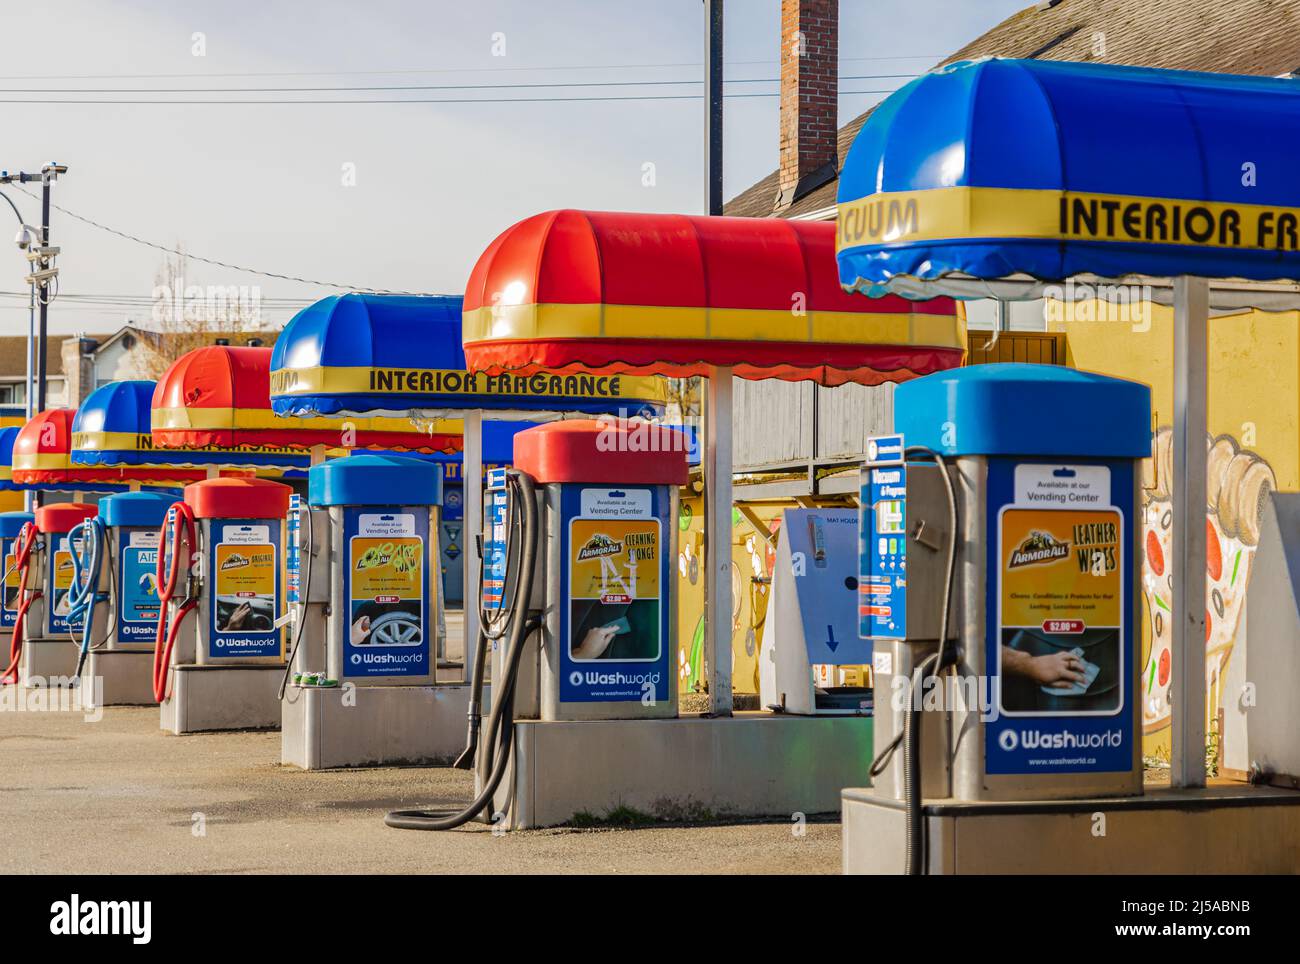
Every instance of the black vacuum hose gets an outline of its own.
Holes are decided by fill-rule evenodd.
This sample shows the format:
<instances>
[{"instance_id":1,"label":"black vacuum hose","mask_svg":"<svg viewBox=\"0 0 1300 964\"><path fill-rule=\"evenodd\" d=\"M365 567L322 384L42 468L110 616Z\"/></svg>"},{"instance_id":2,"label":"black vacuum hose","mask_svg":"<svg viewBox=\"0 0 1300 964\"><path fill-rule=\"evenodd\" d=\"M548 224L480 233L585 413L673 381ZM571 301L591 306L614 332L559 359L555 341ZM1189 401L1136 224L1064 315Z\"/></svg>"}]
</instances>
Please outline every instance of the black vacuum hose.
<instances>
[{"instance_id":1,"label":"black vacuum hose","mask_svg":"<svg viewBox=\"0 0 1300 964\"><path fill-rule=\"evenodd\" d=\"M487 738L482 747L480 773L485 775L481 790L466 807L458 811L399 810L388 813L384 819L387 826L399 829L438 831L455 829L474 819L490 804L510 765L514 726L514 687L527 638L542 624L540 618L529 614L535 566L538 552L538 516L534 482L528 475L512 470L509 476L512 498L523 507L521 540L520 567L511 603L507 650L502 680L494 681L493 707L489 719Z\"/></svg>"},{"instance_id":2,"label":"black vacuum hose","mask_svg":"<svg viewBox=\"0 0 1300 964\"><path fill-rule=\"evenodd\" d=\"M304 501L300 504L299 513L300 517L298 530L300 559L300 589L299 618L296 622L293 642L287 657L286 665L279 685L277 699L283 702L293 670L294 662L303 638L309 605L313 563L314 537L312 507ZM306 543L305 560L303 559L302 544L303 527L301 520L304 513L306 518Z\"/></svg>"},{"instance_id":3,"label":"black vacuum hose","mask_svg":"<svg viewBox=\"0 0 1300 964\"><path fill-rule=\"evenodd\" d=\"M467 732L465 748L453 763L453 768L468 770L474 768L481 725L482 697L486 673L487 650L509 632L511 615L507 607L495 613L487 610L482 602L482 589L486 566L481 532L474 538L478 547L479 598L473 602L478 608L478 642L474 667L472 672L470 698L467 710ZM509 579L510 573L518 573L522 539L520 514L516 512L508 515L509 532L505 551L507 564L505 578ZM463 603L467 608L471 601L467 600Z\"/></svg>"},{"instance_id":4,"label":"black vacuum hose","mask_svg":"<svg viewBox=\"0 0 1300 964\"><path fill-rule=\"evenodd\" d=\"M913 672L909 697L910 702L905 714L902 736L905 819L906 830L905 843L905 872L909 875L922 875L925 871L926 835L924 831L922 809L921 745L922 693L925 680L932 675L938 660L938 654L932 654L920 663Z\"/></svg>"},{"instance_id":5,"label":"black vacuum hose","mask_svg":"<svg viewBox=\"0 0 1300 964\"><path fill-rule=\"evenodd\" d=\"M908 453L925 455L934 461L944 483L949 509L950 534L937 651L919 663L913 674L902 734L905 819L906 827L905 856L905 874L920 875L926 873L927 841L922 811L921 736L923 689L928 678L936 677L955 662L955 655L949 653L947 636L952 592L954 583L959 520L955 490L944 459L940 454L927 448L909 447Z\"/></svg>"},{"instance_id":6,"label":"black vacuum hose","mask_svg":"<svg viewBox=\"0 0 1300 964\"><path fill-rule=\"evenodd\" d=\"M468 706L468 716L466 745L462 752L452 764L454 769L472 769L477 750L479 731L481 723L481 702L485 676L486 652L490 644L486 635L480 630L478 637L475 662L472 673L470 698Z\"/></svg>"}]
</instances>

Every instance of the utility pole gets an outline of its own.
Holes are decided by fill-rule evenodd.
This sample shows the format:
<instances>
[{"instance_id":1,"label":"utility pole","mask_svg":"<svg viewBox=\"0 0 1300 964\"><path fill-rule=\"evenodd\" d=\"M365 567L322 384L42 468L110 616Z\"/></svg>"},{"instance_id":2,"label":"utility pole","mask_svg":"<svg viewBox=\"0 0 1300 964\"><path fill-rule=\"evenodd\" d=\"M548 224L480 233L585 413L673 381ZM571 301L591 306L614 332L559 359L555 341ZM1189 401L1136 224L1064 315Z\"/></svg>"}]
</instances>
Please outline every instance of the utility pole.
<instances>
[{"instance_id":1,"label":"utility pole","mask_svg":"<svg viewBox=\"0 0 1300 964\"><path fill-rule=\"evenodd\" d=\"M705 56L705 94L707 101L705 116L705 134L706 214L719 217L723 212L723 0L704 0L706 9L707 33Z\"/></svg>"},{"instance_id":2,"label":"utility pole","mask_svg":"<svg viewBox=\"0 0 1300 964\"><path fill-rule=\"evenodd\" d=\"M732 370L728 367L713 367L709 375L704 406L703 427L704 447L702 463L706 493L704 542L705 574L705 673L709 695L709 716L730 717L733 711L732 685L730 548L732 507ZM706 101L704 137L706 213L711 216L723 215L723 0L704 0L706 25L704 89Z\"/></svg>"},{"instance_id":3,"label":"utility pole","mask_svg":"<svg viewBox=\"0 0 1300 964\"><path fill-rule=\"evenodd\" d=\"M39 173L0 171L0 184L24 184L40 180L42 187L42 214L40 231L36 238L29 237L36 232L21 226L18 240L19 247L25 250L30 269L25 281L29 284L32 298L39 310L39 320L34 340L29 319L26 408L29 419L34 415L45 410L47 402L47 365L48 305L52 301L51 284L58 278L58 269L53 265L60 249L50 246L49 225L51 184L62 174L66 173L67 166L51 161L43 166ZM42 492L28 492L28 509L41 505ZM31 379L33 356L36 370L35 399L33 402Z\"/></svg>"},{"instance_id":4,"label":"utility pole","mask_svg":"<svg viewBox=\"0 0 1300 964\"><path fill-rule=\"evenodd\" d=\"M47 403L47 365L48 307L51 301L51 284L58 278L58 269L52 265L60 249L51 246L49 229L51 185L68 169L66 165L51 161L43 166L39 173L0 171L0 184L15 183L24 184L40 180L42 187L41 201L42 209L39 246L32 246L27 249L27 257L33 268L26 280L35 289L39 315L34 349L36 368L36 399L33 407L29 390L28 403L33 414L44 411ZM29 344L29 359L33 349Z\"/></svg>"}]
</instances>

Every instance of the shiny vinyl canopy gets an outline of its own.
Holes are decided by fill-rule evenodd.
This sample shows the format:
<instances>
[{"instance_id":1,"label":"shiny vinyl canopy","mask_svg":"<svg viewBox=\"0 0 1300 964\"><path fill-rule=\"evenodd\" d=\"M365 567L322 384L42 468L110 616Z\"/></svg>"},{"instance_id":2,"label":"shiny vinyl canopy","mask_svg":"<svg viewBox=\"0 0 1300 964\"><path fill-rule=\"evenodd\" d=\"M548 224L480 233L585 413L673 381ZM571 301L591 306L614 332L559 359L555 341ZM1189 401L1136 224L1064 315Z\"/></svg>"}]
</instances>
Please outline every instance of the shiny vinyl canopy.
<instances>
[{"instance_id":1,"label":"shiny vinyl canopy","mask_svg":"<svg viewBox=\"0 0 1300 964\"><path fill-rule=\"evenodd\" d=\"M154 382L141 380L129 380L106 384L92 392L79 407L73 420L70 458L73 465L84 468L115 469L134 482L169 484L194 482L205 477L202 470L186 467L189 453L155 447L150 432L151 406Z\"/></svg>"},{"instance_id":2,"label":"shiny vinyl canopy","mask_svg":"<svg viewBox=\"0 0 1300 964\"><path fill-rule=\"evenodd\" d=\"M964 323L954 302L945 298L920 303L895 297L872 301L848 296L840 288L834 269L834 226L823 222L560 210L529 217L504 231L481 255L468 282L464 306L464 345L468 363L477 370L527 373L543 368L564 371L636 372L675 376L707 374L716 366L729 366L741 377L817 381L826 385L896 381L959 365L964 351Z\"/></svg>"},{"instance_id":3,"label":"shiny vinyl canopy","mask_svg":"<svg viewBox=\"0 0 1300 964\"><path fill-rule=\"evenodd\" d=\"M19 427L10 427L0 428L0 491L22 491L24 487L14 484L12 474L12 464L14 443L19 432Z\"/></svg>"},{"instance_id":4,"label":"shiny vinyl canopy","mask_svg":"<svg viewBox=\"0 0 1300 964\"><path fill-rule=\"evenodd\" d=\"M75 465L71 458L72 425L76 414L74 409L51 409L36 414L17 432L12 449L12 482L16 486L28 489L109 492L125 491L127 487L123 470L114 468L91 468Z\"/></svg>"},{"instance_id":5,"label":"shiny vinyl canopy","mask_svg":"<svg viewBox=\"0 0 1300 964\"><path fill-rule=\"evenodd\" d=\"M846 289L881 294L1031 297L1045 293L1041 284L1073 277L1165 279L1180 275L1265 282L1300 278L1300 179L1293 174L1300 143L1300 84L1292 80L1063 62L993 59L955 64L914 80L885 100L865 122L846 158L839 181L837 249L840 281ZM1300 287L1214 285L1217 305L1300 306Z\"/></svg>"},{"instance_id":6,"label":"shiny vinyl canopy","mask_svg":"<svg viewBox=\"0 0 1300 964\"><path fill-rule=\"evenodd\" d=\"M312 419L274 414L270 401L272 348L236 346L209 346L190 351L172 364L157 385L152 396L152 436L156 446L198 449L214 446L231 453L231 464L263 464L256 459L264 455L275 459L319 444L334 448L377 448L426 451L454 451L461 447L460 425L440 422L426 432L405 419L361 418ZM199 465L223 459L196 460Z\"/></svg>"},{"instance_id":7,"label":"shiny vinyl canopy","mask_svg":"<svg viewBox=\"0 0 1300 964\"><path fill-rule=\"evenodd\" d=\"M478 374L468 371L461 343L462 299L458 296L408 296L348 294L323 299L295 314L275 343L272 364L272 405L277 414L309 417L380 414L427 418L479 410L491 419L534 419L566 414L659 414L666 399L666 384L659 378L554 376L538 371L528 377Z\"/></svg>"}]
</instances>

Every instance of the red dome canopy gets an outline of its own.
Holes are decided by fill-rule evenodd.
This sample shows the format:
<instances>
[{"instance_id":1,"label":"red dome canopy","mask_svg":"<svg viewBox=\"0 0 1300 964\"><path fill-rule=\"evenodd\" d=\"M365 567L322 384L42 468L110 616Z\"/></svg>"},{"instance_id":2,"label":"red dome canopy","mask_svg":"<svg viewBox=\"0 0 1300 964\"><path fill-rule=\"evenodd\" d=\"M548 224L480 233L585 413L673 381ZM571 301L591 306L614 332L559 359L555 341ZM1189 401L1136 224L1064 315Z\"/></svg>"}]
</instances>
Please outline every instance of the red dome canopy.
<instances>
[{"instance_id":1,"label":"red dome canopy","mask_svg":"<svg viewBox=\"0 0 1300 964\"><path fill-rule=\"evenodd\" d=\"M157 384L152 401L152 436L157 446L175 448L270 446L305 449L320 444L335 448L378 448L450 453L461 449L460 423L446 421L435 424L433 433L422 431L408 420L395 418L308 418L275 416L270 405L270 368L272 347L208 346L192 350L174 361Z\"/></svg>"},{"instance_id":2,"label":"red dome canopy","mask_svg":"<svg viewBox=\"0 0 1300 964\"><path fill-rule=\"evenodd\" d=\"M825 385L895 381L960 365L964 349L964 321L954 300L909 301L896 295L877 299L844 293L837 277L834 223L822 222L561 210L532 216L504 231L481 255L469 279L464 301L463 337L468 366L479 371L594 370L672 375L707 374L714 366L730 366L741 377L818 381Z\"/></svg>"},{"instance_id":3,"label":"red dome canopy","mask_svg":"<svg viewBox=\"0 0 1300 964\"><path fill-rule=\"evenodd\" d=\"M101 483L124 485L131 483L178 483L191 482L204 477L201 472L140 466L108 467L90 467L74 464L71 458L72 444L72 426L76 413L75 409L51 409L37 414L21 428L14 442L12 469L13 483L19 485L48 487L86 485Z\"/></svg>"}]
</instances>

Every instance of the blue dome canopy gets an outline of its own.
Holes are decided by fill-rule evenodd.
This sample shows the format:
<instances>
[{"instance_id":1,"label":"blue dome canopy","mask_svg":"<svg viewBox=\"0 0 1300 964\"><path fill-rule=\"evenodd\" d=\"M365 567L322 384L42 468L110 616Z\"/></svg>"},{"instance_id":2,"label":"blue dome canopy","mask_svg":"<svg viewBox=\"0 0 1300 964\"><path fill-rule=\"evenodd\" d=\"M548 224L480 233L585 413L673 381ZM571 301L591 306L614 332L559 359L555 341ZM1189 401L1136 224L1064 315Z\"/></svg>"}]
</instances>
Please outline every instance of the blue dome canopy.
<instances>
[{"instance_id":1,"label":"blue dome canopy","mask_svg":"<svg viewBox=\"0 0 1300 964\"><path fill-rule=\"evenodd\" d=\"M1292 173L1300 142L1300 81L1066 62L989 59L955 64L909 82L877 107L855 138L839 178L837 255L842 286L871 293L936 291L907 285L946 278L1060 280L1077 275L1169 277L1180 275L1264 281L1300 278L1300 181Z\"/></svg>"},{"instance_id":2,"label":"blue dome canopy","mask_svg":"<svg viewBox=\"0 0 1300 964\"><path fill-rule=\"evenodd\" d=\"M294 467L305 470L311 463L307 452L291 452L268 446L263 452L254 447L244 447L233 461L229 450L220 448L188 449L154 447L151 433L151 406L155 383L143 380L125 380L108 383L94 390L79 407L73 421L70 458L74 465L101 467L136 467L170 471L211 465L228 466L235 462L242 467L285 470Z\"/></svg>"},{"instance_id":3,"label":"blue dome canopy","mask_svg":"<svg viewBox=\"0 0 1300 964\"><path fill-rule=\"evenodd\" d=\"M563 414L649 415L661 413L665 399L664 382L658 378L485 374L468 372L461 340L462 297L348 294L326 297L295 314L275 341L271 363L271 404L276 415L299 416L450 414L476 409L498 419L537 418Z\"/></svg>"},{"instance_id":4,"label":"blue dome canopy","mask_svg":"<svg viewBox=\"0 0 1300 964\"><path fill-rule=\"evenodd\" d=\"M20 430L17 426L0 429L0 491L23 491L27 487L14 484L12 480L12 464L14 443Z\"/></svg>"},{"instance_id":5,"label":"blue dome canopy","mask_svg":"<svg viewBox=\"0 0 1300 964\"><path fill-rule=\"evenodd\" d=\"M164 449L154 450L150 438L150 406L155 383L142 380L111 382L93 391L79 407L72 423L72 445L70 457L73 464L112 467L126 465L167 465L173 461L173 454Z\"/></svg>"}]
</instances>

